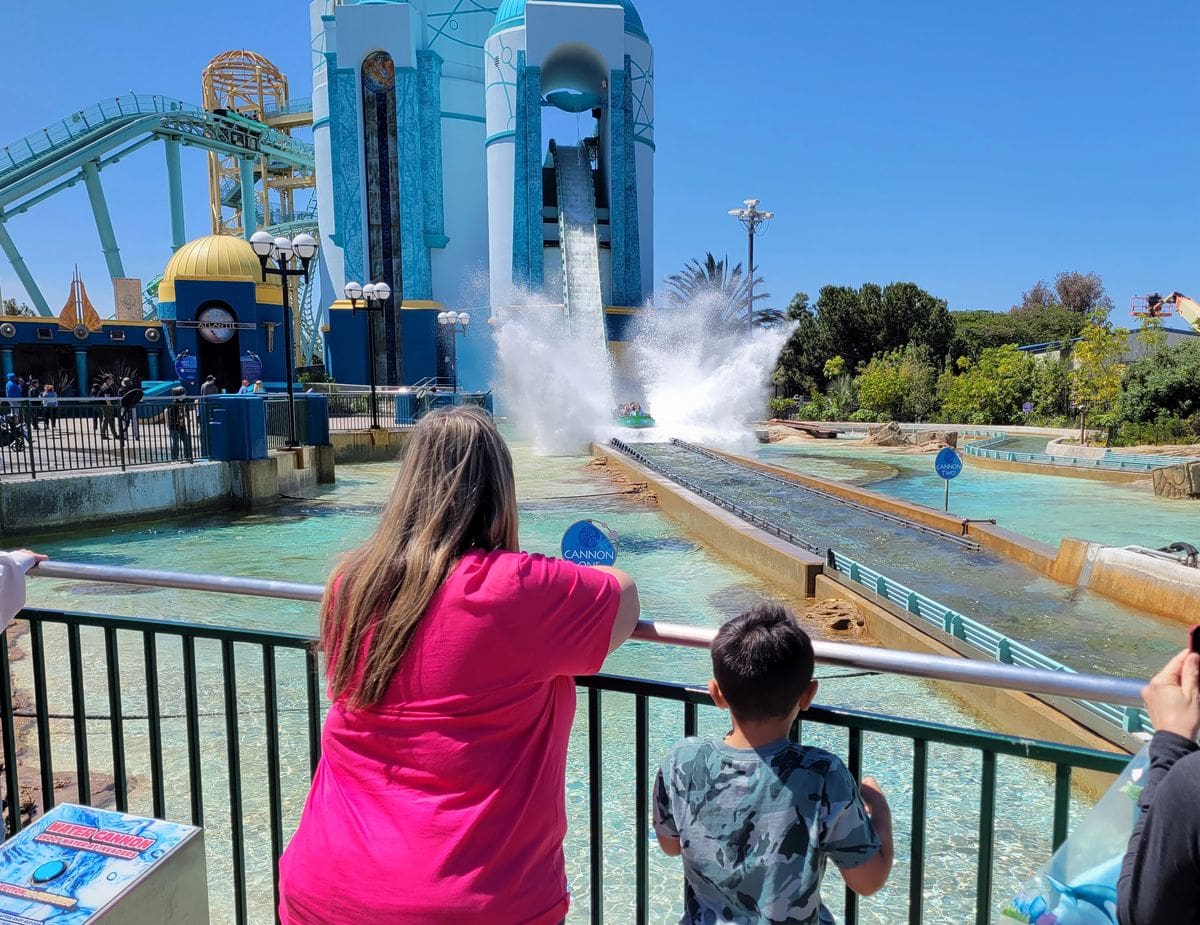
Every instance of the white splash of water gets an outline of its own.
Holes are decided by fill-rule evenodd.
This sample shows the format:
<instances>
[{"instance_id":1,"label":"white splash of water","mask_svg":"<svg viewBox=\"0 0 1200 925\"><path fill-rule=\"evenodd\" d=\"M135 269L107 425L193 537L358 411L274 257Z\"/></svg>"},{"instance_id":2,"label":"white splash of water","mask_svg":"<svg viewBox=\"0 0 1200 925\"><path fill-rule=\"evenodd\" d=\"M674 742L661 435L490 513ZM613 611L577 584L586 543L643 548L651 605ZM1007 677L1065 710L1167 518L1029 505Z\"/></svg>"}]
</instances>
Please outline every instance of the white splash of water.
<instances>
[{"instance_id":1,"label":"white splash of water","mask_svg":"<svg viewBox=\"0 0 1200 925\"><path fill-rule=\"evenodd\" d=\"M525 295L518 307L501 312L495 327L499 380L496 384L501 406L521 434L539 453L572 455L587 451L588 444L617 436L629 442L661 442L674 437L731 449L743 448L753 442L752 423L762 418L769 393L769 375L790 332L790 325L767 329L734 327L702 320L713 316L701 306L666 309L647 308L621 362L613 369L605 352L596 350L593 339L575 333L558 306ZM640 431L614 425L614 408L628 401L639 401L658 426Z\"/></svg>"},{"instance_id":2,"label":"white splash of water","mask_svg":"<svg viewBox=\"0 0 1200 925\"><path fill-rule=\"evenodd\" d=\"M518 306L502 312L495 326L500 382L496 384L504 411L509 415L524 440L528 440L540 454L574 455L587 451L593 440L606 439L604 431L611 428L614 401L611 364L606 350L584 331L575 330L563 314L562 305L547 305L525 295Z\"/></svg>"},{"instance_id":3,"label":"white splash of water","mask_svg":"<svg viewBox=\"0 0 1200 925\"><path fill-rule=\"evenodd\" d=\"M732 449L753 444L752 423L763 418L769 393L769 375L791 330L791 325L770 328L738 327L702 320L712 316L698 305L646 312L631 348L635 376L639 379L645 402L658 426L645 438L658 440L676 438Z\"/></svg>"}]
</instances>

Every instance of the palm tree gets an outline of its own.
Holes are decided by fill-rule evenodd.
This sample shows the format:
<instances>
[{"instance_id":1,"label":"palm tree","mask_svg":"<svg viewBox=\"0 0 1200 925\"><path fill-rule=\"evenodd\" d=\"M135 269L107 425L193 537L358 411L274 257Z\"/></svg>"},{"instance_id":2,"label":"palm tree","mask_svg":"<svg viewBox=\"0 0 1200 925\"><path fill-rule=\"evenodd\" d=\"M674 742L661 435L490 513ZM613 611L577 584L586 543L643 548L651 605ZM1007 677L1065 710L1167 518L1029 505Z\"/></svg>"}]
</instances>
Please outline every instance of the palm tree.
<instances>
[{"instance_id":1,"label":"palm tree","mask_svg":"<svg viewBox=\"0 0 1200 925\"><path fill-rule=\"evenodd\" d=\"M667 302L674 307L691 307L708 315L714 323L731 326L767 326L783 320L783 313L775 309L757 308L757 303L770 297L768 293L757 291L763 282L761 276L754 279L755 294L750 296L750 278L744 271L741 262L729 268L728 256L718 259L708 251L703 261L691 259L682 271L667 277Z\"/></svg>"}]
</instances>

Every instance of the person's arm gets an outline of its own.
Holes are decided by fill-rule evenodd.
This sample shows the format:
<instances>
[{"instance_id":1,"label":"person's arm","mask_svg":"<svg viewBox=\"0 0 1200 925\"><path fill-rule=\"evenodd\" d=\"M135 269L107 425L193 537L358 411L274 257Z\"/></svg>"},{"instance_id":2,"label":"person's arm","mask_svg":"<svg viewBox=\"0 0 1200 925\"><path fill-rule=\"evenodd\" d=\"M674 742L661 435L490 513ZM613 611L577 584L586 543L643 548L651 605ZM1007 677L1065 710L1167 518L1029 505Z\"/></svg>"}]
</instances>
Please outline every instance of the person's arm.
<instances>
[{"instance_id":1,"label":"person's arm","mask_svg":"<svg viewBox=\"0 0 1200 925\"><path fill-rule=\"evenodd\" d=\"M1194 918L1200 899L1200 769L1194 758L1185 766L1178 765L1182 759L1198 750L1195 739L1200 729L1200 655L1186 651L1177 654L1141 692L1156 731L1150 744L1150 767L1138 802L1141 812L1134 826L1118 882L1118 919L1122 925L1150 925L1161 922L1189 921Z\"/></svg>"},{"instance_id":2,"label":"person's arm","mask_svg":"<svg viewBox=\"0 0 1200 925\"><path fill-rule=\"evenodd\" d=\"M879 841L879 850L865 862L852 867L838 867L847 887L858 895L869 896L879 891L886 883L894 863L894 850L892 816L886 797L874 777L863 777L860 786L860 793L865 811Z\"/></svg>"},{"instance_id":3,"label":"person's arm","mask_svg":"<svg viewBox=\"0 0 1200 925\"><path fill-rule=\"evenodd\" d=\"M659 767L654 784L652 803L653 809L653 824L656 836L661 849L667 856L674 857L680 856L682 852L680 833L672 812L670 797L665 783L663 767ZM664 763L664 767L670 765L670 755Z\"/></svg>"},{"instance_id":4,"label":"person's arm","mask_svg":"<svg viewBox=\"0 0 1200 925\"><path fill-rule=\"evenodd\" d=\"M20 610L24 608L26 600L26 573L35 563L46 560L47 556L34 553L26 548L9 552L0 552L0 632L6 630Z\"/></svg>"},{"instance_id":5,"label":"person's arm","mask_svg":"<svg viewBox=\"0 0 1200 925\"><path fill-rule=\"evenodd\" d=\"M608 652L612 652L629 639L640 618L640 601L636 585L631 577L622 570L607 566L594 566L595 570L615 576L620 589L620 601L613 625Z\"/></svg>"}]
</instances>

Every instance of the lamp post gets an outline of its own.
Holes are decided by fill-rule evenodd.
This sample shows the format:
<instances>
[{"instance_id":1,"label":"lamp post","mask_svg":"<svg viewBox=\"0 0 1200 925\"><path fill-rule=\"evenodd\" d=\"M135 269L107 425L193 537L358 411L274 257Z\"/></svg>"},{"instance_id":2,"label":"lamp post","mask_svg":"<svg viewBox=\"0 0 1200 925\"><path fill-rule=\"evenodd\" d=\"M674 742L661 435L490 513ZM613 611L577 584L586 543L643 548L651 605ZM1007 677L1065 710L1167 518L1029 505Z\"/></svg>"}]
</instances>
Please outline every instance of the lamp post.
<instances>
[{"instance_id":1,"label":"lamp post","mask_svg":"<svg viewBox=\"0 0 1200 925\"><path fill-rule=\"evenodd\" d=\"M457 344L456 335L461 334L465 335L470 321L470 316L467 312L456 313L452 311L438 313L437 320L439 325L443 326L452 353L444 358L451 361L453 372L453 389L457 394Z\"/></svg>"},{"instance_id":2,"label":"lamp post","mask_svg":"<svg viewBox=\"0 0 1200 925\"><path fill-rule=\"evenodd\" d=\"M351 303L353 313L360 311L359 300L365 300L362 310L367 314L372 429L379 429L377 397L376 354L376 344L372 312L384 313L385 305L391 294L390 286L385 282L371 283L361 287L357 282L349 282L344 288L344 294Z\"/></svg>"},{"instance_id":3,"label":"lamp post","mask_svg":"<svg viewBox=\"0 0 1200 925\"><path fill-rule=\"evenodd\" d=\"M281 286L285 344L285 367L289 414L289 448L298 446L294 397L295 359L293 344L293 323L290 303L289 280L294 277L301 277L308 281L310 265L319 248L319 242L309 234L303 233L292 239L284 237L274 237L266 230L259 230L251 236L249 243L259 259L264 277L269 273L280 277ZM300 261L300 267L291 266L294 257ZM268 266L268 260L274 260L276 267Z\"/></svg>"},{"instance_id":4,"label":"lamp post","mask_svg":"<svg viewBox=\"0 0 1200 925\"><path fill-rule=\"evenodd\" d=\"M752 321L754 310L754 278L755 274L754 259L754 247L755 237L760 231L765 232L767 224L774 218L774 212L758 210L759 199L746 199L743 208L730 210L728 214L738 219L747 230L748 236L748 307Z\"/></svg>"}]
</instances>

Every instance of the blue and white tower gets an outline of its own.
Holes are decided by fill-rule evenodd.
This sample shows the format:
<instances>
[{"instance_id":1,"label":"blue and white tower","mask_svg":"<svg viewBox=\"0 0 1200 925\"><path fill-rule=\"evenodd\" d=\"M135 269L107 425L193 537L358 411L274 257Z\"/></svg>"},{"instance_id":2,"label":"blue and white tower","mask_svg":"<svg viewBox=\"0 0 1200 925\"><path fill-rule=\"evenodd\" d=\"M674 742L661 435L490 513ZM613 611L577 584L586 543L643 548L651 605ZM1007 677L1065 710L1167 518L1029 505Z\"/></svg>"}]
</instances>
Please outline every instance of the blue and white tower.
<instances>
[{"instance_id":1,"label":"blue and white tower","mask_svg":"<svg viewBox=\"0 0 1200 925\"><path fill-rule=\"evenodd\" d=\"M448 375L447 360L454 354L435 318L445 308L477 314L476 334L465 339L456 377L467 388L490 385L486 325L489 310L510 306L519 290L531 291L605 333L606 340L624 340L629 315L653 290L653 52L630 0L315 0L310 7L314 54L313 124L320 223L327 364L340 382L367 381L366 323L376 324L378 382L403 385ZM383 314L353 314L340 292L349 281L389 283L393 295ZM577 114L578 131L545 130L562 113Z\"/></svg>"},{"instance_id":2,"label":"blue and white tower","mask_svg":"<svg viewBox=\"0 0 1200 925\"><path fill-rule=\"evenodd\" d=\"M571 187L581 162L592 188L584 191L584 223L594 209L601 295L605 307L638 307L653 290L653 51L632 0L503 0L485 45L489 67L486 92L490 279L493 306L510 303L514 285L570 302L573 287L564 278L564 235L569 235ZM587 121L583 139L546 137L543 113L550 108L578 114ZM581 150L556 155L563 147Z\"/></svg>"}]
</instances>

